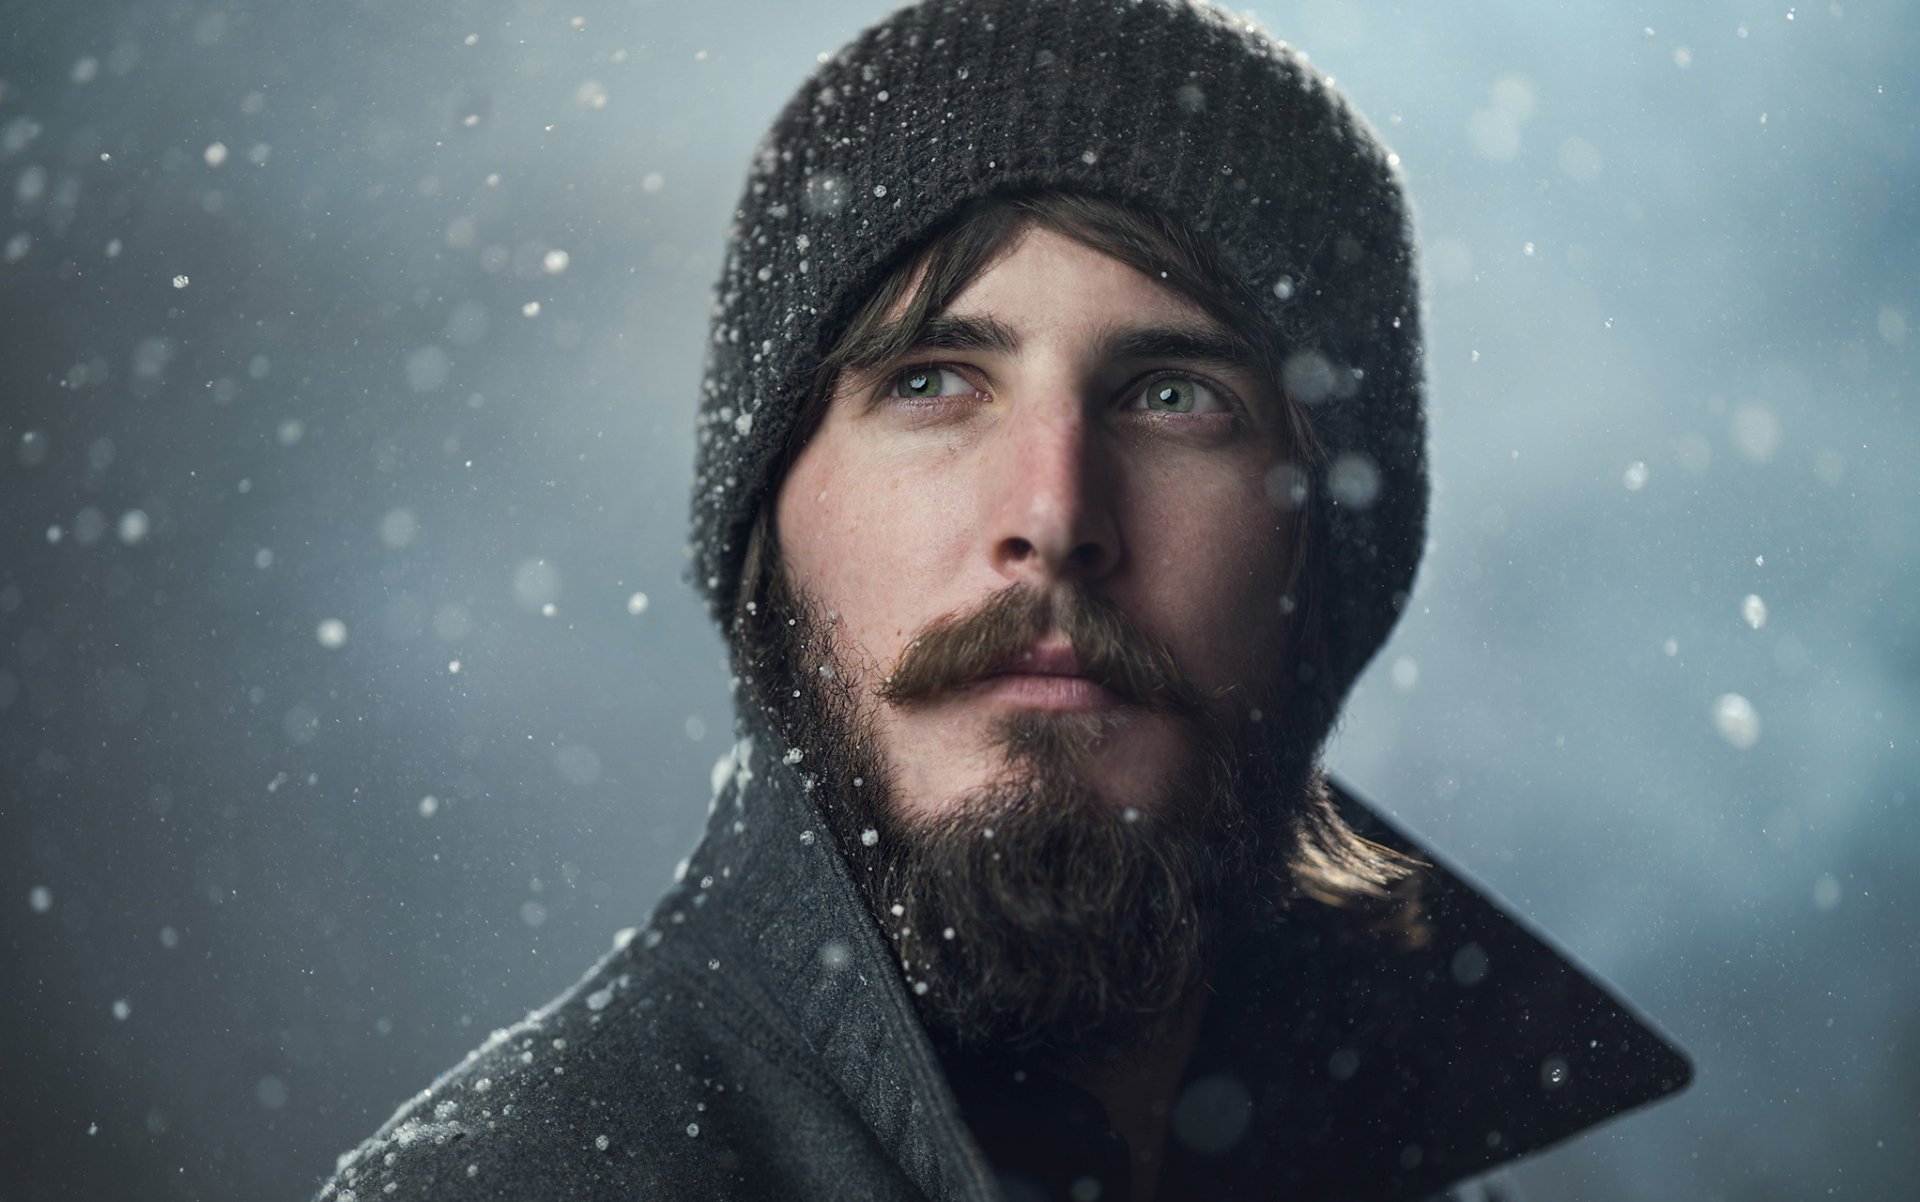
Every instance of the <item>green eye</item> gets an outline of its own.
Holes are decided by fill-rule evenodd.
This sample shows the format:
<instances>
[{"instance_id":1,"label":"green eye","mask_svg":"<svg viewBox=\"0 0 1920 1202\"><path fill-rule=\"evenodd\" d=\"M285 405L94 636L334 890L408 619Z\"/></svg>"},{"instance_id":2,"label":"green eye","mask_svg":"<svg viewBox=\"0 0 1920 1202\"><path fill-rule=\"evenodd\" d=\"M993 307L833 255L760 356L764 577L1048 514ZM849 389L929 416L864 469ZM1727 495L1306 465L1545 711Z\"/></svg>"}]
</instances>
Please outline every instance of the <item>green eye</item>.
<instances>
[{"instance_id":1,"label":"green eye","mask_svg":"<svg viewBox=\"0 0 1920 1202\"><path fill-rule=\"evenodd\" d=\"M936 367L927 366L911 368L901 373L895 380L895 393L901 397L911 399L932 399L947 394L948 372Z\"/></svg>"},{"instance_id":2,"label":"green eye","mask_svg":"<svg viewBox=\"0 0 1920 1202\"><path fill-rule=\"evenodd\" d=\"M1153 381L1147 386L1144 396L1145 407L1151 411L1175 413L1192 413L1196 408L1198 386L1192 381L1174 377Z\"/></svg>"}]
</instances>

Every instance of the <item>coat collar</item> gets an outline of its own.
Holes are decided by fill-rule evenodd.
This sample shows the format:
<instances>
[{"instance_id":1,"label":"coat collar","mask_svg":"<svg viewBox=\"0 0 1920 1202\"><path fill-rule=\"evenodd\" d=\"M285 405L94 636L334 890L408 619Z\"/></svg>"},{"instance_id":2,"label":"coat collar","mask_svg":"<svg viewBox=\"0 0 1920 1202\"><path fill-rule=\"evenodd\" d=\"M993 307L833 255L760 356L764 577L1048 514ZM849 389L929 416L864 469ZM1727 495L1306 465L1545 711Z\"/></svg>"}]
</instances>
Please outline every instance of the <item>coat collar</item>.
<instances>
[{"instance_id":1,"label":"coat collar","mask_svg":"<svg viewBox=\"0 0 1920 1202\"><path fill-rule=\"evenodd\" d=\"M1471 880L1337 781L1332 790L1343 815L1359 833L1428 863L1423 895L1424 941L1411 949L1331 921L1325 909L1306 910L1296 929L1278 929L1256 939L1240 972L1223 988L1216 1022L1193 1069L1252 1064L1262 1079L1246 1082L1255 1101L1255 1157L1278 1197L1422 1198L1458 1181L1569 1138L1603 1121L1676 1092L1691 1079L1691 1065L1673 1043L1592 975Z\"/></svg>"},{"instance_id":2,"label":"coat collar","mask_svg":"<svg viewBox=\"0 0 1920 1202\"><path fill-rule=\"evenodd\" d=\"M1334 796L1356 830L1429 863L1425 945L1408 950L1326 923L1291 924L1252 941L1218 996L1193 1073L1238 1073L1255 1104L1244 1147L1278 1197L1415 1198L1576 1134L1598 1122L1680 1090L1692 1075L1683 1053L1607 988L1458 871L1338 784ZM870 918L848 867L808 799L803 767L758 728L716 770L716 793L706 838L690 861L689 876L718 881L709 909L752 949L766 1003L787 1015L812 1055L906 1172L931 1199L994 1198L982 1160L884 939Z\"/></svg>"}]
</instances>

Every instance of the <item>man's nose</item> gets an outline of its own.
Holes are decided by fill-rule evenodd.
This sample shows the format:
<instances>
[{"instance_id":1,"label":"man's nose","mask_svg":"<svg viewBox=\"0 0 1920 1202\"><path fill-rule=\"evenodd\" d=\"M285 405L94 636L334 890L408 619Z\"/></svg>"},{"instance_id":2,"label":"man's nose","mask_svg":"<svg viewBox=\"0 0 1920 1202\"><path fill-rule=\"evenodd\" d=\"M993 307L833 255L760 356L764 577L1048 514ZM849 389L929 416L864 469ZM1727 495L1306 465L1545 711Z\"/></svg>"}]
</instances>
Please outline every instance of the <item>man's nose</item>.
<instances>
[{"instance_id":1,"label":"man's nose","mask_svg":"<svg viewBox=\"0 0 1920 1202\"><path fill-rule=\"evenodd\" d=\"M1114 484L1098 432L1077 405L1072 410L1028 411L1003 425L992 449L999 470L985 474L996 494L989 499L988 544L995 569L1010 580L1046 586L1065 581L1091 582L1107 575L1120 565L1123 550L1114 508Z\"/></svg>"}]
</instances>

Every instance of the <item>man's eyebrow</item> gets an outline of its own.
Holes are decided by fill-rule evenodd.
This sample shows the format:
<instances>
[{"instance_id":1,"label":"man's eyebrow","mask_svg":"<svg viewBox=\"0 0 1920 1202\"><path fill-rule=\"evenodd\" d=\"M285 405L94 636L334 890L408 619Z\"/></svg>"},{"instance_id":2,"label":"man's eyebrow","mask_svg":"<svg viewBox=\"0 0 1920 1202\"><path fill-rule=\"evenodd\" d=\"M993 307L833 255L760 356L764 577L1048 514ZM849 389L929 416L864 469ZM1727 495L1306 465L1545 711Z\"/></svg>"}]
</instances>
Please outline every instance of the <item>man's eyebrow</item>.
<instances>
[{"instance_id":1,"label":"man's eyebrow","mask_svg":"<svg viewBox=\"0 0 1920 1202\"><path fill-rule=\"evenodd\" d=\"M880 333L848 366L858 370L871 370L906 355L934 351L979 351L1010 355L1018 353L1022 342L1013 328L992 316L941 314L929 318L914 332L897 325ZM1101 358L1125 360L1152 360L1217 364L1250 367L1260 358L1248 341L1217 327L1185 324L1124 329L1108 333L1100 343Z\"/></svg>"},{"instance_id":2,"label":"man's eyebrow","mask_svg":"<svg viewBox=\"0 0 1920 1202\"><path fill-rule=\"evenodd\" d=\"M855 372L873 371L914 353L932 351L985 351L1006 354L1017 353L1020 344L1018 336L1010 326L992 317L940 314L927 318L916 329L899 320L882 326L858 341L847 356L843 366Z\"/></svg>"},{"instance_id":3,"label":"man's eyebrow","mask_svg":"<svg viewBox=\"0 0 1920 1202\"><path fill-rule=\"evenodd\" d=\"M1104 348L1106 357L1124 360L1165 360L1251 366L1258 360L1254 349L1244 339L1218 329L1203 327L1176 326L1119 330L1108 336Z\"/></svg>"},{"instance_id":4,"label":"man's eyebrow","mask_svg":"<svg viewBox=\"0 0 1920 1202\"><path fill-rule=\"evenodd\" d=\"M909 342L913 350L948 350L985 351L1006 354L1017 353L1020 343L1017 334L1006 324L990 316L969 316L944 314L931 317Z\"/></svg>"}]
</instances>

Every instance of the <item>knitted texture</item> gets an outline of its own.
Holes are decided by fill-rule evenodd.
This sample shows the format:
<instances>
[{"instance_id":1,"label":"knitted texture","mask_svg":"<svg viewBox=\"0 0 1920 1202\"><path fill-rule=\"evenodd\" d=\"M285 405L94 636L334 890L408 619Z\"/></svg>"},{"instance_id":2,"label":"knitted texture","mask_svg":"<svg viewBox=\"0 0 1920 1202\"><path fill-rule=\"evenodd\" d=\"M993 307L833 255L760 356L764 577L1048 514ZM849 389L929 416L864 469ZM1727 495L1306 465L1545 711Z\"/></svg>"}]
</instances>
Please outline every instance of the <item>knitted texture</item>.
<instances>
[{"instance_id":1,"label":"knitted texture","mask_svg":"<svg viewBox=\"0 0 1920 1202\"><path fill-rule=\"evenodd\" d=\"M1281 468L1270 481L1277 506L1303 483L1327 501L1329 696L1339 701L1397 621L1422 551L1427 501L1418 302L1411 228L1393 156L1304 57L1227 11L1191 0L929 0L891 14L823 64L791 100L755 153L714 298L692 505L694 576L723 626L731 612L748 532L759 506L772 502L775 470L819 364L867 297L970 200L1054 188L1128 203L1166 214L1215 241L1228 268L1255 289L1280 352L1286 390L1303 403L1328 454L1327 469L1306 481Z\"/></svg>"}]
</instances>

